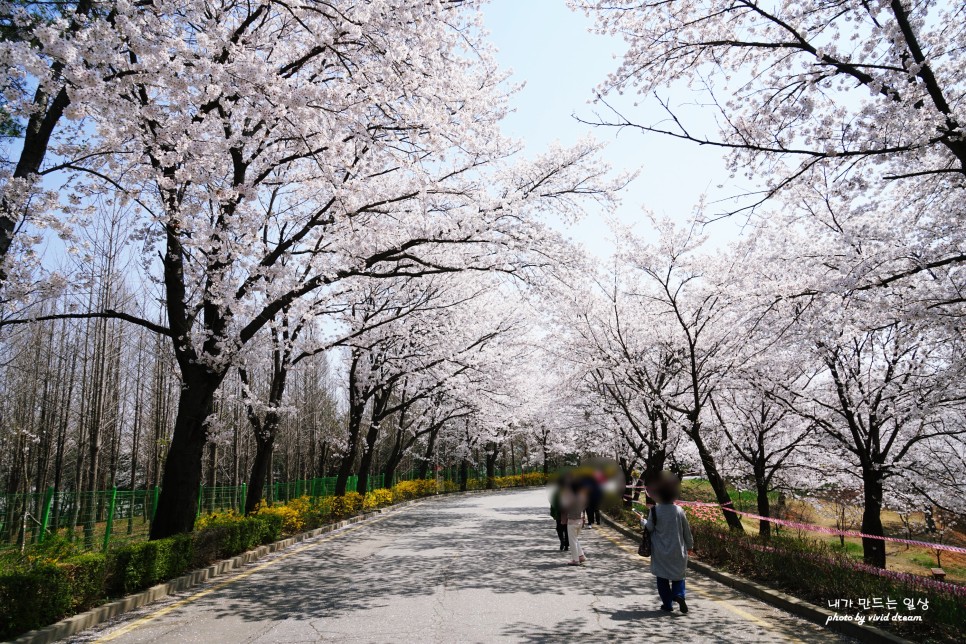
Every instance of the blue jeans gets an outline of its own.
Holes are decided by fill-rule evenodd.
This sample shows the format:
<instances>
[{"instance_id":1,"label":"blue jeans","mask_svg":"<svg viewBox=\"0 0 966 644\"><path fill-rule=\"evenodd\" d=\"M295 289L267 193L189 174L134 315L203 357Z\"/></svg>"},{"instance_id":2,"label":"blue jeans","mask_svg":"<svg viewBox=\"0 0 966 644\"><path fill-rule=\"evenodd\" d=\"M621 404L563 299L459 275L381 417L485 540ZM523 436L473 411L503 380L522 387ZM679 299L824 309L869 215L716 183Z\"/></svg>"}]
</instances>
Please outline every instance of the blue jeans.
<instances>
[{"instance_id":1,"label":"blue jeans","mask_svg":"<svg viewBox=\"0 0 966 644\"><path fill-rule=\"evenodd\" d=\"M657 585L659 594L662 601L662 605L669 608L673 606L672 601L678 597L685 597L686 591L685 584L685 580L681 580L671 581L665 578L657 577Z\"/></svg>"}]
</instances>

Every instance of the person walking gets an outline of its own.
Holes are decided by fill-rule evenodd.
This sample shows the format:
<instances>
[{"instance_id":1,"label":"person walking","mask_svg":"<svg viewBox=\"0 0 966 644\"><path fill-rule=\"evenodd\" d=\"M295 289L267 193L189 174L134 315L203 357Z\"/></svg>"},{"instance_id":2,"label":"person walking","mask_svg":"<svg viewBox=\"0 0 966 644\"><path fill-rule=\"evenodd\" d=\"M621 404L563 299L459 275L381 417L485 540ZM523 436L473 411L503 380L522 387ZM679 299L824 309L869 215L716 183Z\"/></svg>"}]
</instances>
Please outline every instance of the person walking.
<instances>
[{"instance_id":1,"label":"person walking","mask_svg":"<svg viewBox=\"0 0 966 644\"><path fill-rule=\"evenodd\" d=\"M660 609L667 612L673 611L673 602L678 603L681 613L687 613L685 578L688 560L688 551L693 548L693 538L684 508L673 504L680 494L680 480L670 472L664 472L654 487L653 495L657 502L650 510L646 519L641 522L650 535L651 543L651 569L657 580L657 587L662 603Z\"/></svg>"},{"instance_id":2,"label":"person walking","mask_svg":"<svg viewBox=\"0 0 966 644\"><path fill-rule=\"evenodd\" d=\"M551 497L550 514L556 523L556 531L560 545L560 551L565 551L569 550L569 543L567 529L568 515L561 506L561 489L558 487L553 493Z\"/></svg>"},{"instance_id":3,"label":"person walking","mask_svg":"<svg viewBox=\"0 0 966 644\"><path fill-rule=\"evenodd\" d=\"M579 535L583 525L583 516L587 501L587 489L578 481L574 481L563 487L561 494L561 504L567 518L567 533L571 560L568 565L577 566L584 563L587 559L579 540Z\"/></svg>"}]
</instances>

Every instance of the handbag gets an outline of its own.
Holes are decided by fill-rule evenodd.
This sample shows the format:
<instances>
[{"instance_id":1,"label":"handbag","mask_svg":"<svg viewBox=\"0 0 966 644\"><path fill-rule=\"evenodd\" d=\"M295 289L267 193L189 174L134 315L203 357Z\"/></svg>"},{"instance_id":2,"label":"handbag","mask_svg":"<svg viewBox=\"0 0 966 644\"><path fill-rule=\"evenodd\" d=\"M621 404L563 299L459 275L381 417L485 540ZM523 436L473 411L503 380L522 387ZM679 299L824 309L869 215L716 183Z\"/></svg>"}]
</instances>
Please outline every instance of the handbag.
<instances>
[{"instance_id":1,"label":"handbag","mask_svg":"<svg viewBox=\"0 0 966 644\"><path fill-rule=\"evenodd\" d=\"M639 556L646 557L650 557L652 552L651 536L649 532L645 527L643 531L642 539L638 549ZM649 510L649 513L653 513L653 519L652 524L656 528L657 520L656 505Z\"/></svg>"}]
</instances>

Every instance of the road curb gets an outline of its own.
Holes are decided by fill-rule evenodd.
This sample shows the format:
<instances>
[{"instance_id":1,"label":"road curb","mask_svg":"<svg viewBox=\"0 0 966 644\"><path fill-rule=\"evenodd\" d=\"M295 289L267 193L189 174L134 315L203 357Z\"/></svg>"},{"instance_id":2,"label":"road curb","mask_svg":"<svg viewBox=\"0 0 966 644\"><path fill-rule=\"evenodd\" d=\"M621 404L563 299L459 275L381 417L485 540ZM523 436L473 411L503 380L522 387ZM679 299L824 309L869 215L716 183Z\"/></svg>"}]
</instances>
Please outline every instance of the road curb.
<instances>
[{"instance_id":1,"label":"road curb","mask_svg":"<svg viewBox=\"0 0 966 644\"><path fill-rule=\"evenodd\" d=\"M215 578L238 571L248 564L307 540L355 524L365 522L385 513L394 512L415 504L444 496L467 496L476 494L528 489L534 486L493 490L476 490L445 492L397 503L382 509L353 517L268 544L188 573L182 576L69 617L50 625L24 634L10 641L16 644L49 644L102 624L116 617L154 602L172 594L193 588Z\"/></svg>"},{"instance_id":2,"label":"road curb","mask_svg":"<svg viewBox=\"0 0 966 644\"><path fill-rule=\"evenodd\" d=\"M48 626L24 634L11 641L16 644L49 644L102 624L116 617L154 602L172 594L193 588L210 580L239 570L249 564L301 542L355 524L364 522L386 513L396 511L415 504L444 496L465 496L514 490L530 489L535 486L523 486L496 490L474 490L445 492L397 503L382 509L353 517L268 544L188 573L177 578L64 619Z\"/></svg>"},{"instance_id":3,"label":"road curb","mask_svg":"<svg viewBox=\"0 0 966 644\"><path fill-rule=\"evenodd\" d=\"M829 617L835 615L833 612L800 599L750 580L745 579L690 558L687 564L689 568L703 575L741 592L821 626L867 643L913 644L911 641L877 627L853 622L827 622ZM638 544L641 540L642 536L629 528L614 521L611 517L602 513L602 518L607 525Z\"/></svg>"}]
</instances>

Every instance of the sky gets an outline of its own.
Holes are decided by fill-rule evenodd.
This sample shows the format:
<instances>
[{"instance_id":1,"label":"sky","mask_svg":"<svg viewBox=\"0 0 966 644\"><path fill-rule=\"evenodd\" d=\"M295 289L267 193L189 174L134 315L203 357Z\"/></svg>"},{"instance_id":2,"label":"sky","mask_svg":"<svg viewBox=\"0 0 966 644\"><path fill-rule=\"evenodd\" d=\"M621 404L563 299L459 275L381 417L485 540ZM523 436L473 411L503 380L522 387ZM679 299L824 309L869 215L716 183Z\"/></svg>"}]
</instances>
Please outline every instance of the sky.
<instances>
[{"instance_id":1,"label":"sky","mask_svg":"<svg viewBox=\"0 0 966 644\"><path fill-rule=\"evenodd\" d=\"M572 144L588 132L608 144L603 157L618 171L640 171L639 175L627 188L616 216L623 224L631 224L643 234L650 230L644 207L661 216L684 220L690 217L703 193L713 200L726 194L729 182L720 151L659 135L627 129L597 128L577 122L573 115L592 121L596 112L602 112L602 106L590 104L595 89L620 62L615 56L623 51L623 40L588 33L593 19L569 9L564 0L493 0L484 7L484 20L502 67L513 72L512 82L526 84L510 101L515 111L504 122L504 132L523 141L529 154L536 154L554 140ZM602 215L598 211L565 231L597 257L606 258L612 251L611 234ZM617 99L623 110L637 122L654 124L663 118L653 101L634 107L632 98ZM728 220L709 229L712 244L733 239L738 226ZM714 118L706 111L691 107L688 114L697 124L714 132ZM684 87L669 90L674 104L694 104L693 95Z\"/></svg>"}]
</instances>

